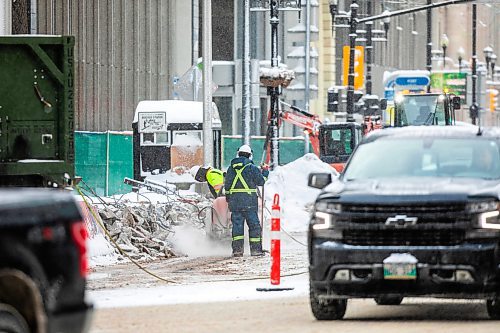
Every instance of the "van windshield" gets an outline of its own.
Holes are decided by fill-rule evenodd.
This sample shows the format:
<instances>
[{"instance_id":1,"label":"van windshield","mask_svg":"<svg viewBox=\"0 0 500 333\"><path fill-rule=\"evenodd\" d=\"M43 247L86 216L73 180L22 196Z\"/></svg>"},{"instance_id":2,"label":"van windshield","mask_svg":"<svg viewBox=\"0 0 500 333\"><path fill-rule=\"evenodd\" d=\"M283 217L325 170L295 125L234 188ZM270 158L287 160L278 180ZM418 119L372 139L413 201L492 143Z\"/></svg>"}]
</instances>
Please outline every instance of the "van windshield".
<instances>
[{"instance_id":1,"label":"van windshield","mask_svg":"<svg viewBox=\"0 0 500 333\"><path fill-rule=\"evenodd\" d=\"M398 103L398 110L401 114L401 122L400 126L434 125L445 125L444 98L440 95L404 95Z\"/></svg>"}]
</instances>

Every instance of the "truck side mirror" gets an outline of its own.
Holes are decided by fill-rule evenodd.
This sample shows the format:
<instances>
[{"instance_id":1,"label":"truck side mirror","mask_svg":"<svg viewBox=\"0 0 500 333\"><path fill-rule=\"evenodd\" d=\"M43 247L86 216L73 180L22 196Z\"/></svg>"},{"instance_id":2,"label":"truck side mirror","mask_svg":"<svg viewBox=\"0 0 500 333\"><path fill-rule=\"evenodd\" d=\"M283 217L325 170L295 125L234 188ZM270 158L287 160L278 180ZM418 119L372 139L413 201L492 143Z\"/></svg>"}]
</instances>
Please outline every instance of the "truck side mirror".
<instances>
[{"instance_id":1,"label":"truck side mirror","mask_svg":"<svg viewBox=\"0 0 500 333\"><path fill-rule=\"evenodd\" d=\"M461 108L461 98L458 96L454 96L452 99L452 105L454 110L457 110Z\"/></svg>"},{"instance_id":2,"label":"truck side mirror","mask_svg":"<svg viewBox=\"0 0 500 333\"><path fill-rule=\"evenodd\" d=\"M387 107L387 99L381 99L380 102L380 110L385 110Z\"/></svg>"},{"instance_id":3,"label":"truck side mirror","mask_svg":"<svg viewBox=\"0 0 500 333\"><path fill-rule=\"evenodd\" d=\"M308 186L311 187L321 189L322 189L328 185L332 182L332 177L330 173L311 173L310 175L309 173Z\"/></svg>"}]
</instances>

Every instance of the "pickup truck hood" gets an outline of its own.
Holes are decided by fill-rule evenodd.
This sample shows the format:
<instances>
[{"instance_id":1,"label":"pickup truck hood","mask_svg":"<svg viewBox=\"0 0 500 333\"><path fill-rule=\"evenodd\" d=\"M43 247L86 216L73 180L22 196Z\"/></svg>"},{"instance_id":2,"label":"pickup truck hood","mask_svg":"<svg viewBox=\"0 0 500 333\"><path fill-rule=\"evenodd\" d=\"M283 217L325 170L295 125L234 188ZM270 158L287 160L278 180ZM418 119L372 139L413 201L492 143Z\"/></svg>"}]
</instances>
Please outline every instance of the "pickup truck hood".
<instances>
[{"instance_id":1,"label":"pickup truck hood","mask_svg":"<svg viewBox=\"0 0 500 333\"><path fill-rule=\"evenodd\" d=\"M500 182L497 180L486 180L466 178L407 178L403 179L388 179L356 180L348 181L336 180L331 184L325 188L319 198L324 198L331 197L338 198L342 201L358 202L375 201L386 201L389 196L393 200L402 202L409 201L420 201L424 200L435 201L465 201L473 197L492 197L500 199Z\"/></svg>"}]
</instances>

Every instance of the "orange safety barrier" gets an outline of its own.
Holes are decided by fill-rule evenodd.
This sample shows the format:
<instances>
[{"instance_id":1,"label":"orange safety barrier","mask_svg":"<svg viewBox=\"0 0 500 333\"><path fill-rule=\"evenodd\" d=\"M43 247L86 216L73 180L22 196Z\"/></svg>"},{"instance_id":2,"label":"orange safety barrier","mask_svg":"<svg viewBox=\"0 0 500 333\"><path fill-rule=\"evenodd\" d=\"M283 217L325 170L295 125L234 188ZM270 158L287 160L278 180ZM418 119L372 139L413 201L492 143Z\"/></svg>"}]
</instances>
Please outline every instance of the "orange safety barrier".
<instances>
[{"instance_id":1,"label":"orange safety barrier","mask_svg":"<svg viewBox=\"0 0 500 333\"><path fill-rule=\"evenodd\" d=\"M275 194L274 196L271 215L271 272L270 276L272 285L279 285L280 283L280 233L280 216L279 195Z\"/></svg>"}]
</instances>

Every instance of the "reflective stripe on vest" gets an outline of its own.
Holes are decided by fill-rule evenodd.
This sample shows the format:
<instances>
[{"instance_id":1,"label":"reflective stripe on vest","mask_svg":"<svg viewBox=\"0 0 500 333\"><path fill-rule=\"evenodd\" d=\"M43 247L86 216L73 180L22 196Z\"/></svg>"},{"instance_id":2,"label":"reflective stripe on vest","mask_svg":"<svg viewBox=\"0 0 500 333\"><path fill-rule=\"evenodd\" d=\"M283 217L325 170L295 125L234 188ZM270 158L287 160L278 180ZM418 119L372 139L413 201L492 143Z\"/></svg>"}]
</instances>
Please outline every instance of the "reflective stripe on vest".
<instances>
[{"instance_id":1,"label":"reflective stripe on vest","mask_svg":"<svg viewBox=\"0 0 500 333\"><path fill-rule=\"evenodd\" d=\"M247 167L250 163L243 166L243 168L239 169L235 169L234 167L237 166L244 165L241 163L237 163L233 165L233 166L234 172L235 170L236 175L230 188L229 193L229 194L238 193L245 193L249 194L258 192L257 191L256 189L250 189L248 185L242 175L243 170ZM236 184L238 180L240 181L243 187L244 188L235 188Z\"/></svg>"}]
</instances>

